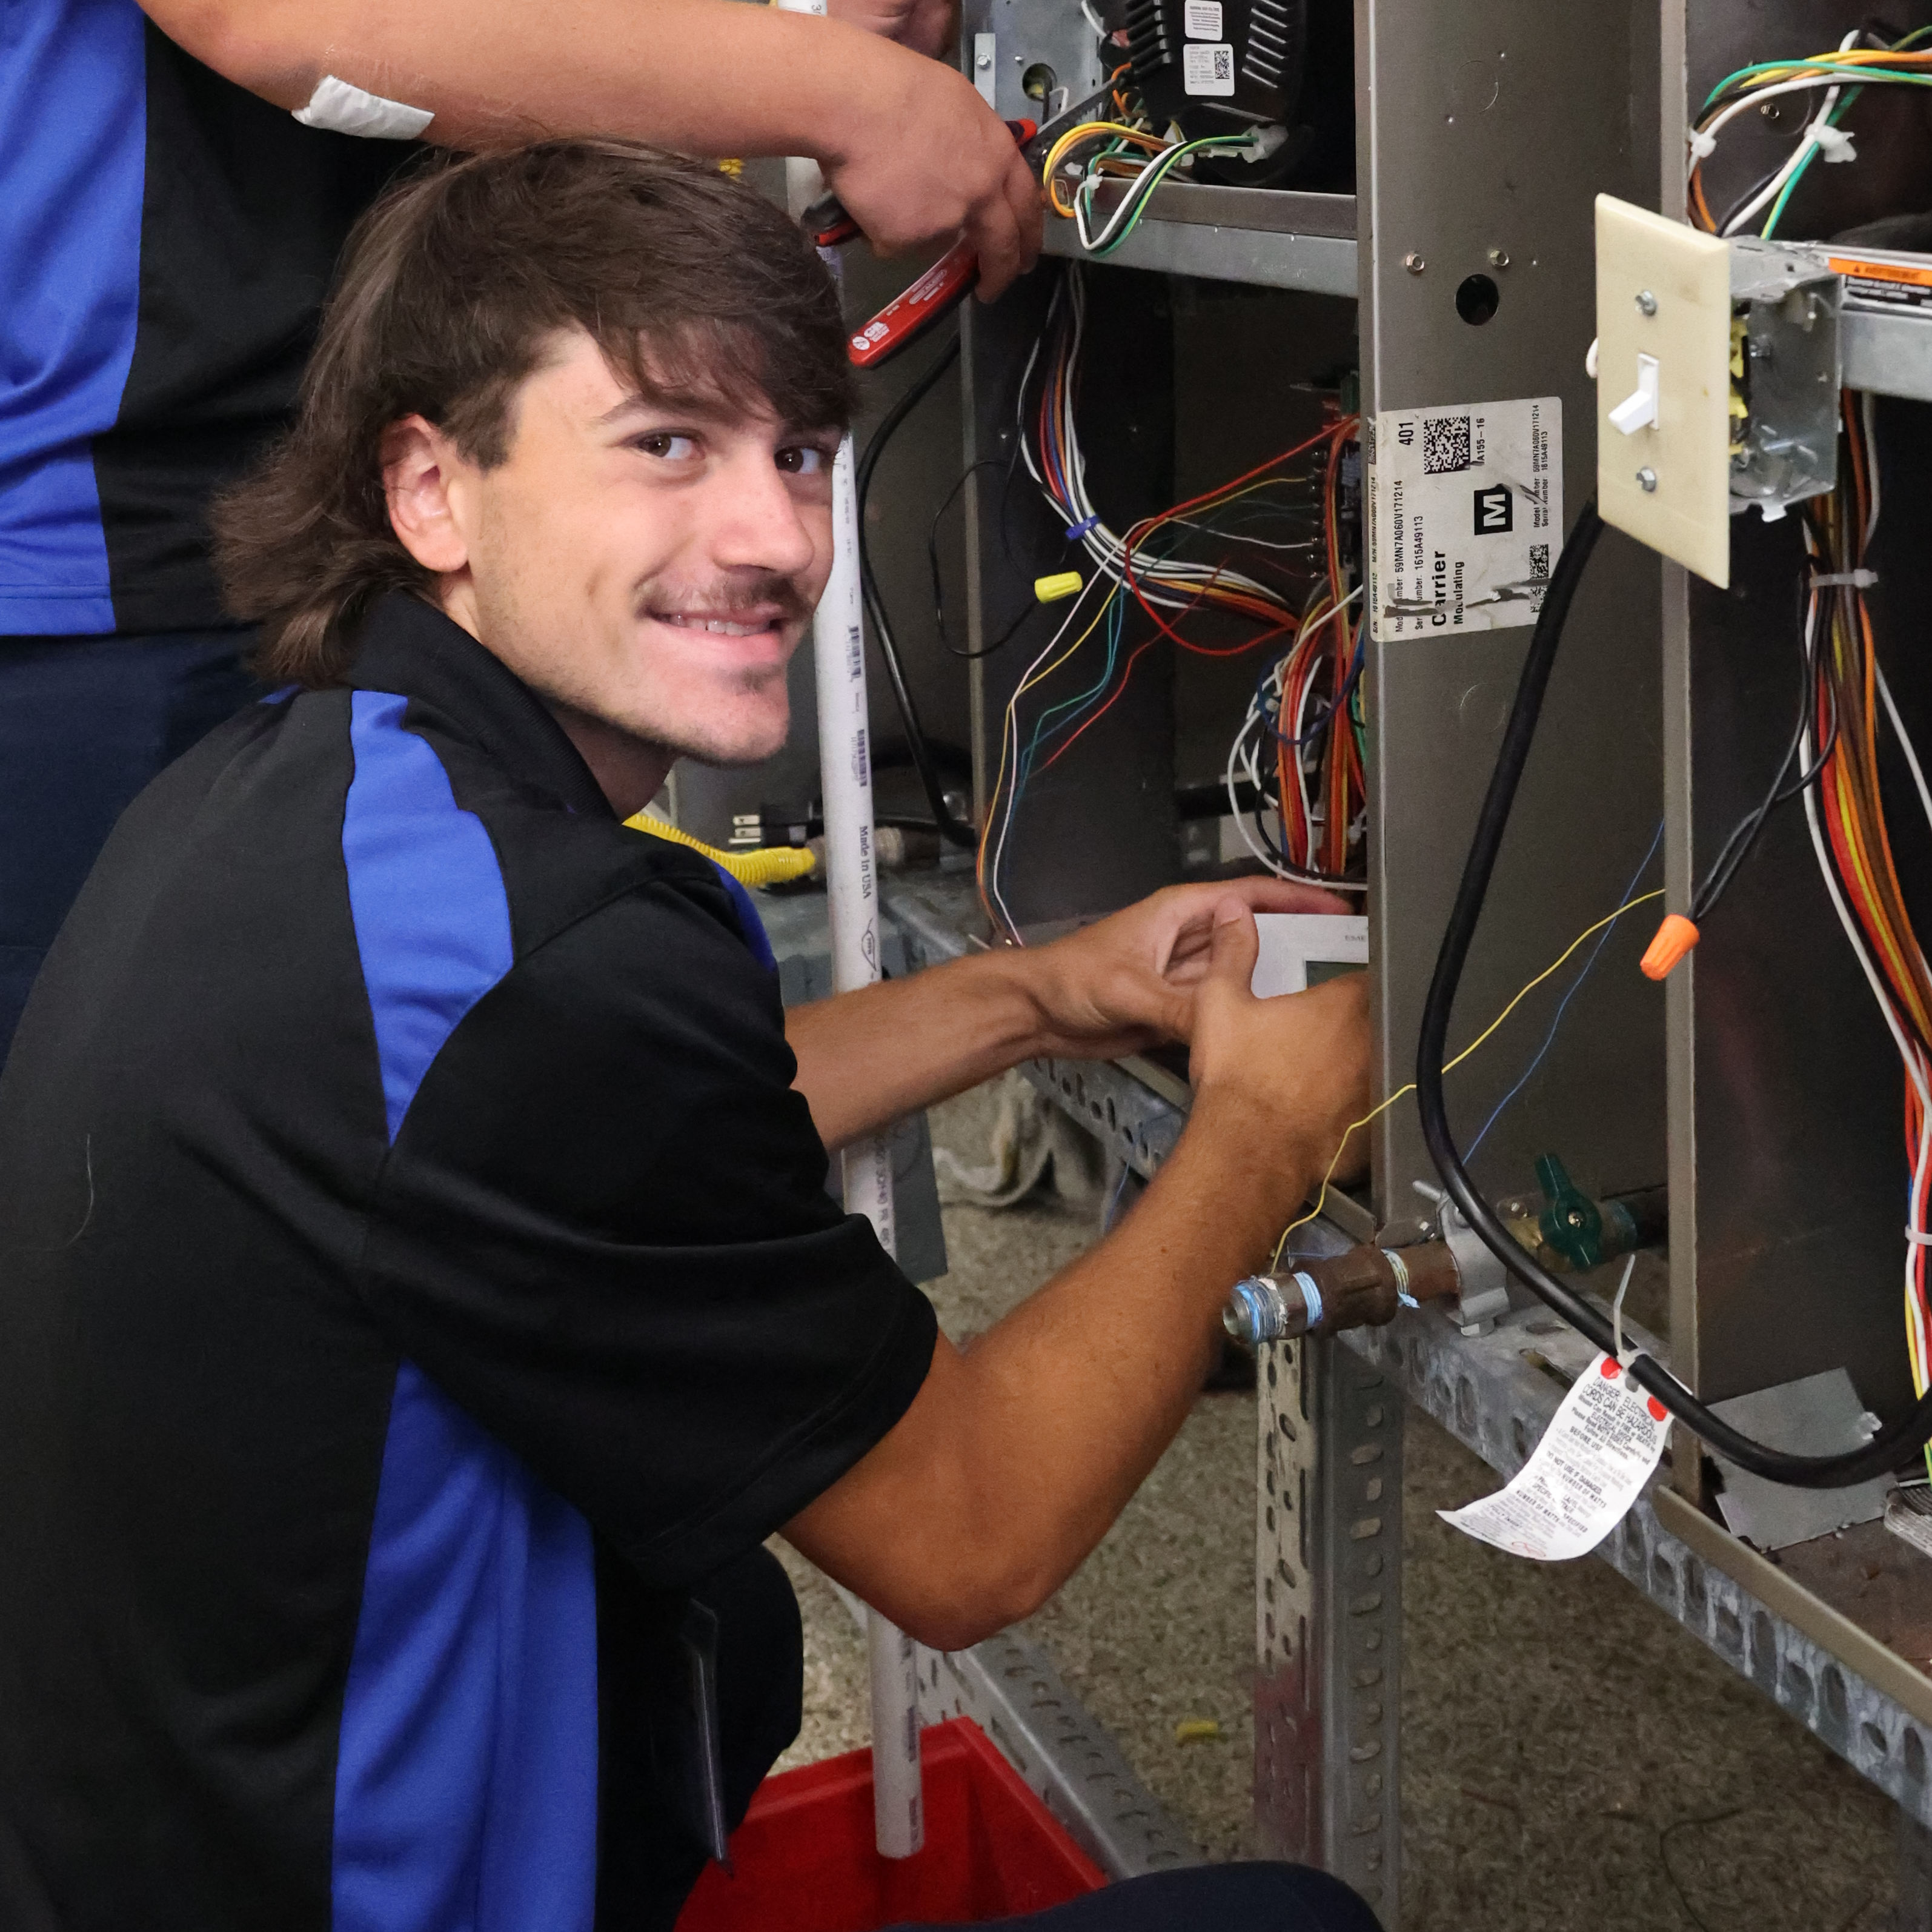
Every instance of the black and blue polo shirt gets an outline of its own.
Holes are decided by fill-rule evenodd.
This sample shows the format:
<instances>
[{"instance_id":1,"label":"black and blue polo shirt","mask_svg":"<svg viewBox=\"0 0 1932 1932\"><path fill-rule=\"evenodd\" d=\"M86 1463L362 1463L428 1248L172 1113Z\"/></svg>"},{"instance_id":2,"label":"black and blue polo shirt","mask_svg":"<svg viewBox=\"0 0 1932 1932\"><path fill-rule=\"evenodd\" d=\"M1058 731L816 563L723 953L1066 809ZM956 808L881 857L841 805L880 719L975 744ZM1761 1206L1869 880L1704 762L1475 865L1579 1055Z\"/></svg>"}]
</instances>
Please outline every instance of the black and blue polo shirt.
<instances>
[{"instance_id":1,"label":"black and blue polo shirt","mask_svg":"<svg viewBox=\"0 0 1932 1932\"><path fill-rule=\"evenodd\" d=\"M339 251L353 222L418 146L310 128L197 62L161 34L132 0L7 0L0 8L0 636L195 628L224 621L208 556L207 505L286 423Z\"/></svg>"},{"instance_id":2,"label":"black and blue polo shirt","mask_svg":"<svg viewBox=\"0 0 1932 1932\"><path fill-rule=\"evenodd\" d=\"M632 1719L608 1685L630 1671L638 1599L670 1600L788 1520L893 1426L927 1373L936 1330L929 1304L824 1190L826 1160L794 1078L776 985L748 900L701 857L622 826L550 714L502 664L439 612L394 593L371 616L348 687L271 699L223 727L147 788L121 820L40 974L0 1087L0 1924L33 1932L610 1932L623 1902L597 1899L600 1850L625 1830L605 1774Z\"/></svg>"}]
</instances>

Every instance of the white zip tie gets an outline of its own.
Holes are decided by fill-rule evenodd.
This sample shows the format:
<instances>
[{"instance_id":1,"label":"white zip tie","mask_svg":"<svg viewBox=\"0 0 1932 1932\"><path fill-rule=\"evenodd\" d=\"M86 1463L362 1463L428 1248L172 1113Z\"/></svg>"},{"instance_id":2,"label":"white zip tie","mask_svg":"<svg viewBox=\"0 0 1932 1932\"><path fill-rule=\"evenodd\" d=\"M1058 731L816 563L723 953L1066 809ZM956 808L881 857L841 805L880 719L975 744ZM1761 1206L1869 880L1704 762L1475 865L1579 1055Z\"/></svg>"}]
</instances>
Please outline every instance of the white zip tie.
<instances>
[{"instance_id":1,"label":"white zip tie","mask_svg":"<svg viewBox=\"0 0 1932 1932\"><path fill-rule=\"evenodd\" d=\"M1874 587L1880 580L1878 573L1870 569L1861 568L1850 572L1831 574L1814 574L1808 580L1812 588L1850 587L1862 590Z\"/></svg>"},{"instance_id":2,"label":"white zip tie","mask_svg":"<svg viewBox=\"0 0 1932 1932\"><path fill-rule=\"evenodd\" d=\"M1827 124L1820 118L1807 132L1827 164L1852 162L1857 159L1852 135L1845 130Z\"/></svg>"},{"instance_id":3,"label":"white zip tie","mask_svg":"<svg viewBox=\"0 0 1932 1932\"><path fill-rule=\"evenodd\" d=\"M1689 140L1689 152L1693 160L1701 160L1714 152L1717 144L1714 136L1708 132L1699 131L1691 134Z\"/></svg>"},{"instance_id":4,"label":"white zip tie","mask_svg":"<svg viewBox=\"0 0 1932 1932\"><path fill-rule=\"evenodd\" d=\"M1625 1294L1634 1272L1636 1256L1634 1252L1628 1258L1613 1302L1612 1309L1613 1336L1617 1361L1627 1372L1640 1351L1634 1346L1625 1347L1622 1324L1622 1310Z\"/></svg>"},{"instance_id":5,"label":"white zip tie","mask_svg":"<svg viewBox=\"0 0 1932 1932\"><path fill-rule=\"evenodd\" d=\"M1907 1226L1904 1232L1909 1244L1919 1246L1932 1247L1932 1233L1921 1232Z\"/></svg>"}]
</instances>

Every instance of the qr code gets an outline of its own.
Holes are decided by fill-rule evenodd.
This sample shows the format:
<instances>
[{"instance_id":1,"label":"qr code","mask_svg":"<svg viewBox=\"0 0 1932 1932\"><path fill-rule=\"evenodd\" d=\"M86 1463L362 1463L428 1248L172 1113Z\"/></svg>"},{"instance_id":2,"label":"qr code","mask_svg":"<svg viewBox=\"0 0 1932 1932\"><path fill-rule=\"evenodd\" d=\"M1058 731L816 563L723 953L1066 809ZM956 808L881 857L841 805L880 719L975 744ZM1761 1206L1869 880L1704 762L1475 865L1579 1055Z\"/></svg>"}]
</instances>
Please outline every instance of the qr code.
<instances>
[{"instance_id":1,"label":"qr code","mask_svg":"<svg viewBox=\"0 0 1932 1932\"><path fill-rule=\"evenodd\" d=\"M1232 78L1232 46L1217 46L1213 50L1212 76L1214 80L1222 82Z\"/></svg>"},{"instance_id":2,"label":"qr code","mask_svg":"<svg viewBox=\"0 0 1932 1932\"><path fill-rule=\"evenodd\" d=\"M1424 418L1424 474L1444 474L1468 470L1472 457L1471 418L1466 416Z\"/></svg>"},{"instance_id":3,"label":"qr code","mask_svg":"<svg viewBox=\"0 0 1932 1932\"><path fill-rule=\"evenodd\" d=\"M1529 545L1528 552L1529 572L1533 579L1547 579L1550 573L1550 548L1547 543Z\"/></svg>"}]
</instances>

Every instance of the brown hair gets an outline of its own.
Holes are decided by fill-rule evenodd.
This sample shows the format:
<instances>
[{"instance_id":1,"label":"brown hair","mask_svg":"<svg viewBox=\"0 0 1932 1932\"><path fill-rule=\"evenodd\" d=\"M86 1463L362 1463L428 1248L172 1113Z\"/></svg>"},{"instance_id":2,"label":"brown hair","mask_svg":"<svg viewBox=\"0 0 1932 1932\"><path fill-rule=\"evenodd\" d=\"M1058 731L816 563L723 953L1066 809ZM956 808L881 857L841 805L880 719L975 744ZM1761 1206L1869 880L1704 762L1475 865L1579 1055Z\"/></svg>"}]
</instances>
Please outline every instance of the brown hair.
<instances>
[{"instance_id":1,"label":"brown hair","mask_svg":"<svg viewBox=\"0 0 1932 1932\"><path fill-rule=\"evenodd\" d=\"M507 456L512 398L557 331L579 327L596 340L614 369L647 395L694 390L745 409L767 408L797 428L843 428L852 404L842 323L833 283L798 229L758 193L714 168L617 140L568 140L452 160L392 190L357 225L304 377L296 422L256 472L218 500L214 511L216 563L232 613L261 625L256 667L268 680L323 686L342 676L369 604L388 589L429 590L433 580L392 532L381 477L380 439L388 425L417 412L450 435L468 458L488 468Z\"/></svg>"}]
</instances>

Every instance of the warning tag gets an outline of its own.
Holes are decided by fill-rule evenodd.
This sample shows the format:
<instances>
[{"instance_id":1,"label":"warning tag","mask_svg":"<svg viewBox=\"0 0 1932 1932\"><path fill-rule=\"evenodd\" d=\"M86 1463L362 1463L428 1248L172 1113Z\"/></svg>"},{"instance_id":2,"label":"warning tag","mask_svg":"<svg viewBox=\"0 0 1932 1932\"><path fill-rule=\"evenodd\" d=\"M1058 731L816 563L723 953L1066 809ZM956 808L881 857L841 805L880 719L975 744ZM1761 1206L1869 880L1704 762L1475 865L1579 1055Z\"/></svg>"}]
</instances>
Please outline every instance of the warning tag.
<instances>
[{"instance_id":1,"label":"warning tag","mask_svg":"<svg viewBox=\"0 0 1932 1932\"><path fill-rule=\"evenodd\" d=\"M1502 1550L1539 1561L1558 1561L1582 1556L1593 1549L1625 1514L1660 1459L1668 1431L1667 1412L1660 1402L1638 1389L1613 1358L1600 1353L1574 1382L1526 1465L1503 1490L1456 1510L1438 1512L1446 1522Z\"/></svg>"},{"instance_id":2,"label":"warning tag","mask_svg":"<svg viewBox=\"0 0 1932 1932\"><path fill-rule=\"evenodd\" d=\"M1546 398L1382 412L1368 421L1369 584L1373 637L1378 641L1532 624L1540 608L1562 532L1561 398Z\"/></svg>"},{"instance_id":3,"label":"warning tag","mask_svg":"<svg viewBox=\"0 0 1932 1932\"><path fill-rule=\"evenodd\" d=\"M1849 259L1833 256L1828 257L1827 267L1846 278L1845 292L1847 300L1876 307L1924 309L1932 305L1932 270L1922 262L1902 262L1884 260Z\"/></svg>"}]
</instances>

